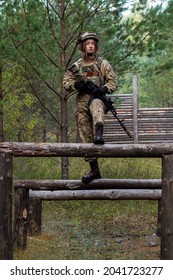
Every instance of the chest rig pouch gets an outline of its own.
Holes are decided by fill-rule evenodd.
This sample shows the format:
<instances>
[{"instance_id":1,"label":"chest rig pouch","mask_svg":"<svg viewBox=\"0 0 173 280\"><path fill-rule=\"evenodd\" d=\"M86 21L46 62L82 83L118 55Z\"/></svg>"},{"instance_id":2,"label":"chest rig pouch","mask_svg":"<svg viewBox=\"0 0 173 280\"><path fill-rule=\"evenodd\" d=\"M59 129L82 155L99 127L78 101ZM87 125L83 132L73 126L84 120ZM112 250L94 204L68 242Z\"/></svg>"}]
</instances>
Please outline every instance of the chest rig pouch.
<instances>
[{"instance_id":1,"label":"chest rig pouch","mask_svg":"<svg viewBox=\"0 0 173 280\"><path fill-rule=\"evenodd\" d=\"M102 74L100 68L101 70L101 63L103 59L101 60L97 58L95 63L87 65L82 65L82 60L81 63L81 68L79 65L80 73L85 76L95 84L98 86L100 86L104 85L105 81L105 80ZM91 93L90 96L88 103L88 107L89 107L94 98L94 97Z\"/></svg>"},{"instance_id":2,"label":"chest rig pouch","mask_svg":"<svg viewBox=\"0 0 173 280\"><path fill-rule=\"evenodd\" d=\"M81 74L87 77L88 79L93 81L96 85L100 86L104 85L105 81L105 80L101 72L101 64L103 60L103 58L99 57L96 58L96 63L94 63L90 65L82 65L82 59L79 59L78 62L79 69Z\"/></svg>"}]
</instances>

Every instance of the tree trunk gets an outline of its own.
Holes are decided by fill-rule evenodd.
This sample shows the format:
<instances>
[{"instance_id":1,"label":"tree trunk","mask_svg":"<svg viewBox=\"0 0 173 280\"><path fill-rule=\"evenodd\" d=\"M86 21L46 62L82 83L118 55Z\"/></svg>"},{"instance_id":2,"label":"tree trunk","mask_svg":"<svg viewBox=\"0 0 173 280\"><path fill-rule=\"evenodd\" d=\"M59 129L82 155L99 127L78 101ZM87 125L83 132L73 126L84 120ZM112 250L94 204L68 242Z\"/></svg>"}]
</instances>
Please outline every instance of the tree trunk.
<instances>
[{"instance_id":1,"label":"tree trunk","mask_svg":"<svg viewBox=\"0 0 173 280\"><path fill-rule=\"evenodd\" d=\"M61 142L63 143L67 143L68 141L68 126L67 109L67 99L66 101L63 97L61 100ZM61 165L62 179L68 179L68 172L69 172L68 168L69 160L68 162L68 157L62 157L61 160Z\"/></svg>"},{"instance_id":2,"label":"tree trunk","mask_svg":"<svg viewBox=\"0 0 173 280\"><path fill-rule=\"evenodd\" d=\"M63 76L61 79L61 142L63 143L67 143L68 141L68 114L67 103L67 99L65 96L63 86ZM61 0L61 47L62 45L61 54L61 69L65 69L66 65L66 60L65 41L65 4L63 0ZM68 158L66 157L62 157L61 160L61 165L62 179L68 179L68 172L69 174L68 165L69 165Z\"/></svg>"},{"instance_id":3,"label":"tree trunk","mask_svg":"<svg viewBox=\"0 0 173 280\"><path fill-rule=\"evenodd\" d=\"M3 128L3 99L2 84L2 67L0 67L0 142L3 142L4 141Z\"/></svg>"}]
</instances>

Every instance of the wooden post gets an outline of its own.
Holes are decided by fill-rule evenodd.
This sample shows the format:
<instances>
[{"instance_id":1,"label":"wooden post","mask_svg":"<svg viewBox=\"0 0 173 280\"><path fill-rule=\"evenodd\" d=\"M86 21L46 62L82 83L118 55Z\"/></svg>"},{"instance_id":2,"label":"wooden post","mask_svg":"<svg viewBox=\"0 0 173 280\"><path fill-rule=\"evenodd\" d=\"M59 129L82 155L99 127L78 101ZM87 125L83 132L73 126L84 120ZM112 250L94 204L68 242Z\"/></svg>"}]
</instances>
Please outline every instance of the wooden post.
<instances>
[{"instance_id":1,"label":"wooden post","mask_svg":"<svg viewBox=\"0 0 173 280\"><path fill-rule=\"evenodd\" d=\"M158 202L158 213L157 224L157 228L156 232L157 236L160 236L161 234L161 199L159 199Z\"/></svg>"},{"instance_id":2,"label":"wooden post","mask_svg":"<svg viewBox=\"0 0 173 280\"><path fill-rule=\"evenodd\" d=\"M41 234L42 214L42 200L38 198L30 198L29 201L29 224L28 231L29 235L34 236L32 235L37 235Z\"/></svg>"},{"instance_id":3,"label":"wooden post","mask_svg":"<svg viewBox=\"0 0 173 280\"><path fill-rule=\"evenodd\" d=\"M138 113L137 102L137 77L135 74L133 77L133 128L134 140L134 144L137 144L138 142L138 116L137 111Z\"/></svg>"},{"instance_id":4,"label":"wooden post","mask_svg":"<svg viewBox=\"0 0 173 280\"><path fill-rule=\"evenodd\" d=\"M12 154L10 153L2 153L4 154L0 154L0 260L8 260L13 259L13 254L12 233Z\"/></svg>"},{"instance_id":5,"label":"wooden post","mask_svg":"<svg viewBox=\"0 0 173 280\"><path fill-rule=\"evenodd\" d=\"M162 189L161 208L161 259L164 260L173 260L173 154L169 155L167 155L163 156L162 163Z\"/></svg>"},{"instance_id":6,"label":"wooden post","mask_svg":"<svg viewBox=\"0 0 173 280\"><path fill-rule=\"evenodd\" d=\"M17 247L21 249L26 249L27 245L27 226L28 222L29 204L29 190L24 188L20 188L15 190L15 202L14 221L14 229L15 237L14 242Z\"/></svg>"}]
</instances>

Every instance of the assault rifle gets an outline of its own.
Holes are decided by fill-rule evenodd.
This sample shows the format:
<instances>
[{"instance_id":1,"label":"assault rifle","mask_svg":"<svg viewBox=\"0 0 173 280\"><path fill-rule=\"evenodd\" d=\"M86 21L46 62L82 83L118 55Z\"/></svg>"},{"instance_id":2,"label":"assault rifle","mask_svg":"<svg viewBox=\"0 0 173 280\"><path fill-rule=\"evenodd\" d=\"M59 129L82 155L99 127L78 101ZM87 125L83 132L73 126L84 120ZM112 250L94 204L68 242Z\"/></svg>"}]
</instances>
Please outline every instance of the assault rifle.
<instances>
[{"instance_id":1,"label":"assault rifle","mask_svg":"<svg viewBox=\"0 0 173 280\"><path fill-rule=\"evenodd\" d=\"M106 108L106 112L110 111L114 116L117 120L118 122L129 137L132 138L132 134L131 133L128 129L124 123L124 120L120 120L117 114L115 107L113 106L113 102L110 97L107 97L105 93L100 94L96 94L96 92L98 88L98 86L94 84L91 80L87 79L86 84L87 89L90 91L94 98L99 98L104 104Z\"/></svg>"},{"instance_id":2,"label":"assault rifle","mask_svg":"<svg viewBox=\"0 0 173 280\"><path fill-rule=\"evenodd\" d=\"M99 98L104 104L106 108L106 114L109 110L117 120L120 125L129 137L132 138L132 134L131 133L128 129L124 123L124 120L120 120L117 114L115 107L113 106L113 102L110 97L107 97L105 93L100 94L96 93L99 87L86 77L80 74L77 65L76 66L75 62L69 70L75 74L76 78L84 81L85 83L85 85L88 90L93 96L95 98Z\"/></svg>"}]
</instances>

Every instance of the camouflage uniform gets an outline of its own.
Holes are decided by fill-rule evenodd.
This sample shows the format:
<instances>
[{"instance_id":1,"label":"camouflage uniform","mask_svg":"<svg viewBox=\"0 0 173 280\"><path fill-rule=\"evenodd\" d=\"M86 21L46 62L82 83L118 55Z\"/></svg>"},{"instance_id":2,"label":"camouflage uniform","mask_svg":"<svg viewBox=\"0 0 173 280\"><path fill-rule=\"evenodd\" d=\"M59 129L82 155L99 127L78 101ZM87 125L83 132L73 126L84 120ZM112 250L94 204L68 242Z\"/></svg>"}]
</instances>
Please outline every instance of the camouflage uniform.
<instances>
[{"instance_id":1,"label":"camouflage uniform","mask_svg":"<svg viewBox=\"0 0 173 280\"><path fill-rule=\"evenodd\" d=\"M77 89L78 92L76 100L76 117L79 134L82 143L87 143L104 144L103 135L103 128L105 113L105 106L103 102L98 98L93 98L91 93L86 86L85 80L88 79L98 86L97 92L99 95L107 93L111 93L116 90L117 86L117 77L108 61L100 57L96 57L95 53L97 52L98 46L97 44L99 40L96 34L91 32L86 32L79 38L80 49L83 53L83 58L78 60L65 74L64 76L63 83L64 88L69 94ZM100 171L98 166L98 162L96 158L85 158L85 160L89 162L91 169L86 175L82 177L82 183L88 183L95 179L100 179L101 177ZM77 74L85 78L81 81L78 81L78 77ZM72 70L74 65L77 69L77 72Z\"/></svg>"},{"instance_id":2,"label":"camouflage uniform","mask_svg":"<svg viewBox=\"0 0 173 280\"><path fill-rule=\"evenodd\" d=\"M76 117L79 134L82 143L94 143L94 137L95 127L96 123L100 122L104 124L105 110L105 106L100 99L94 99L89 103L91 95L90 92L77 93L76 104ZM110 93L116 90L117 86L117 78L111 66L107 60L94 56L87 59L89 60L84 62L80 59L76 62L79 66L79 71L81 75L85 76L99 86L106 86ZM75 90L74 85L75 80L76 82L76 76L69 70L65 73L63 81L63 85L66 91L71 92Z\"/></svg>"}]
</instances>

